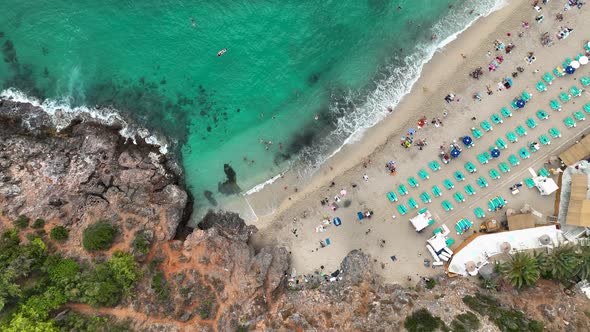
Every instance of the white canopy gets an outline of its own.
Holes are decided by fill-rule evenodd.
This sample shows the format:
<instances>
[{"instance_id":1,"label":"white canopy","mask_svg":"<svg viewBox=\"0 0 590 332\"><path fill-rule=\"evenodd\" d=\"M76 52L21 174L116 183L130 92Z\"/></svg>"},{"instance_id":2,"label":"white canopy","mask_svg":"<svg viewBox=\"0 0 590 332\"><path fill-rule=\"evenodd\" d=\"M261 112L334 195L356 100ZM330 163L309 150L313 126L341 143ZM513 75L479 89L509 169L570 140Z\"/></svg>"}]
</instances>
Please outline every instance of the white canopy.
<instances>
[{"instance_id":1,"label":"white canopy","mask_svg":"<svg viewBox=\"0 0 590 332\"><path fill-rule=\"evenodd\" d=\"M430 244L434 250L434 251L438 253L446 247L446 238L440 233L438 233L428 240L427 239L428 244Z\"/></svg>"},{"instance_id":2,"label":"white canopy","mask_svg":"<svg viewBox=\"0 0 590 332\"><path fill-rule=\"evenodd\" d=\"M553 179L549 178L542 177L538 177L534 179L535 184L539 191L541 195L549 195L556 191L559 187L558 186Z\"/></svg>"},{"instance_id":3,"label":"white canopy","mask_svg":"<svg viewBox=\"0 0 590 332\"><path fill-rule=\"evenodd\" d=\"M429 226L429 222L431 218L431 214L428 210L423 213L418 214L416 217L410 219L410 221L416 230L418 232L424 229Z\"/></svg>"}]
</instances>

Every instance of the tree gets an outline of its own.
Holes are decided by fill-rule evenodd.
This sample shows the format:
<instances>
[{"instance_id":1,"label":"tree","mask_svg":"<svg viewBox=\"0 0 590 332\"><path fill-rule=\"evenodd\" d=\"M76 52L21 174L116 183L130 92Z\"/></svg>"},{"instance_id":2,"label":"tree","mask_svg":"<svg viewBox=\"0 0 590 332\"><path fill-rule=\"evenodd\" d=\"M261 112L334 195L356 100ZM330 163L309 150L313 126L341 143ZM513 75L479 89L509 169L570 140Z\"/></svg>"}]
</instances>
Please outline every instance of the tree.
<instances>
[{"instance_id":1,"label":"tree","mask_svg":"<svg viewBox=\"0 0 590 332\"><path fill-rule=\"evenodd\" d=\"M585 247L581 247L577 254L580 260L580 264L578 269L578 273L577 273L579 278L587 280L590 279L590 247L584 246Z\"/></svg>"},{"instance_id":2,"label":"tree","mask_svg":"<svg viewBox=\"0 0 590 332\"><path fill-rule=\"evenodd\" d=\"M45 224L45 220L41 218L39 218L35 220L32 225L32 228L38 229L43 227Z\"/></svg>"},{"instance_id":3,"label":"tree","mask_svg":"<svg viewBox=\"0 0 590 332\"><path fill-rule=\"evenodd\" d=\"M526 253L519 252L512 256L510 260L501 264L499 268L501 273L505 279L509 280L512 285L518 288L534 285L540 277L540 270L537 260Z\"/></svg>"},{"instance_id":4,"label":"tree","mask_svg":"<svg viewBox=\"0 0 590 332\"><path fill-rule=\"evenodd\" d=\"M14 225L19 228L24 228L28 227L30 219L26 216L25 215L21 215L14 221Z\"/></svg>"},{"instance_id":5,"label":"tree","mask_svg":"<svg viewBox=\"0 0 590 332\"><path fill-rule=\"evenodd\" d=\"M564 281L569 279L576 275L579 269L581 263L581 259L577 255L573 246L569 245L564 245L556 248L552 251L548 258L548 267L552 277L557 280Z\"/></svg>"},{"instance_id":6,"label":"tree","mask_svg":"<svg viewBox=\"0 0 590 332\"><path fill-rule=\"evenodd\" d=\"M107 250L111 247L117 232L116 228L108 222L104 221L98 221L98 222L86 228L83 233L83 247L88 251L98 251Z\"/></svg>"},{"instance_id":7,"label":"tree","mask_svg":"<svg viewBox=\"0 0 590 332\"><path fill-rule=\"evenodd\" d=\"M69 230L63 226L56 226L51 229L50 234L50 238L58 242L64 242L68 239L69 235Z\"/></svg>"},{"instance_id":8,"label":"tree","mask_svg":"<svg viewBox=\"0 0 590 332\"><path fill-rule=\"evenodd\" d=\"M408 331L413 332L422 332L437 331L441 327L445 325L440 318L433 316L427 309L423 308L414 312L405 318L404 326Z\"/></svg>"}]
</instances>

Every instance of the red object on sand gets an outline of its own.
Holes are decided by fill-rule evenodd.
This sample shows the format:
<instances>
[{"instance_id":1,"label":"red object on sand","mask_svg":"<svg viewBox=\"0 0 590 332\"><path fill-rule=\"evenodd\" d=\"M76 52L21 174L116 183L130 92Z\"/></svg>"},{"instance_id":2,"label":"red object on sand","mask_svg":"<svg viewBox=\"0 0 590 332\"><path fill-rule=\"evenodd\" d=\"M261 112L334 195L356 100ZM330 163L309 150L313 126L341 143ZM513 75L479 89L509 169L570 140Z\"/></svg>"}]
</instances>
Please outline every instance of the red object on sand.
<instances>
[{"instance_id":1,"label":"red object on sand","mask_svg":"<svg viewBox=\"0 0 590 332\"><path fill-rule=\"evenodd\" d=\"M509 33L508 31L507 36L509 36L510 38L511 34L510 31Z\"/></svg>"}]
</instances>

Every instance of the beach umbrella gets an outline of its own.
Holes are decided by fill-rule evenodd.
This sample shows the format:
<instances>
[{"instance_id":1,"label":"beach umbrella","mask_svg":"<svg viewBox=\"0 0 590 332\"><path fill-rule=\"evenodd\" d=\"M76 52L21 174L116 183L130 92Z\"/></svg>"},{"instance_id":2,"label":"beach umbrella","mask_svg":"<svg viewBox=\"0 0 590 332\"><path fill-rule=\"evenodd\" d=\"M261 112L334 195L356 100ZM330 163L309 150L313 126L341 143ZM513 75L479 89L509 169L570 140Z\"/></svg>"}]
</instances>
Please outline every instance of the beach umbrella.
<instances>
[{"instance_id":1,"label":"beach umbrella","mask_svg":"<svg viewBox=\"0 0 590 332\"><path fill-rule=\"evenodd\" d=\"M525 105L526 104L524 100L520 99L519 98L516 102L516 106L519 108L523 108Z\"/></svg>"},{"instance_id":2,"label":"beach umbrella","mask_svg":"<svg viewBox=\"0 0 590 332\"><path fill-rule=\"evenodd\" d=\"M469 136L464 136L463 139L463 143L467 146L469 146L472 142L472 138Z\"/></svg>"},{"instance_id":3,"label":"beach umbrella","mask_svg":"<svg viewBox=\"0 0 590 332\"><path fill-rule=\"evenodd\" d=\"M569 74L573 74L575 72L575 68L571 66L567 66L565 69L566 73Z\"/></svg>"},{"instance_id":4,"label":"beach umbrella","mask_svg":"<svg viewBox=\"0 0 590 332\"><path fill-rule=\"evenodd\" d=\"M344 189L343 188L340 192L341 197L342 196L345 196L347 193L348 192Z\"/></svg>"},{"instance_id":5,"label":"beach umbrella","mask_svg":"<svg viewBox=\"0 0 590 332\"><path fill-rule=\"evenodd\" d=\"M540 237L539 238L539 242L543 245L547 245L551 244L551 240L549 236L546 234L545 234Z\"/></svg>"},{"instance_id":6,"label":"beach umbrella","mask_svg":"<svg viewBox=\"0 0 590 332\"><path fill-rule=\"evenodd\" d=\"M579 62L574 60L575 61L572 61L570 65L575 69L578 69L580 67L580 63Z\"/></svg>"},{"instance_id":7,"label":"beach umbrella","mask_svg":"<svg viewBox=\"0 0 590 332\"><path fill-rule=\"evenodd\" d=\"M416 130L414 128L410 128L408 131L408 134L411 135L415 134Z\"/></svg>"},{"instance_id":8,"label":"beach umbrella","mask_svg":"<svg viewBox=\"0 0 590 332\"><path fill-rule=\"evenodd\" d=\"M461 151L457 149L453 149L451 152L451 156L455 158L459 156L461 152Z\"/></svg>"},{"instance_id":9,"label":"beach umbrella","mask_svg":"<svg viewBox=\"0 0 590 332\"><path fill-rule=\"evenodd\" d=\"M469 261L465 263L467 271L470 272L474 272L476 270L476 266L475 262L471 261Z\"/></svg>"},{"instance_id":10,"label":"beach umbrella","mask_svg":"<svg viewBox=\"0 0 590 332\"><path fill-rule=\"evenodd\" d=\"M500 151L497 149L493 149L492 151L491 149L491 154L493 158L498 158L500 155Z\"/></svg>"},{"instance_id":11,"label":"beach umbrella","mask_svg":"<svg viewBox=\"0 0 590 332\"><path fill-rule=\"evenodd\" d=\"M502 242L500 246L500 250L504 253L508 253L511 249L511 244L508 242Z\"/></svg>"},{"instance_id":12,"label":"beach umbrella","mask_svg":"<svg viewBox=\"0 0 590 332\"><path fill-rule=\"evenodd\" d=\"M588 64L589 60L587 56L582 56L581 58L580 56L579 63L583 65L584 65Z\"/></svg>"}]
</instances>

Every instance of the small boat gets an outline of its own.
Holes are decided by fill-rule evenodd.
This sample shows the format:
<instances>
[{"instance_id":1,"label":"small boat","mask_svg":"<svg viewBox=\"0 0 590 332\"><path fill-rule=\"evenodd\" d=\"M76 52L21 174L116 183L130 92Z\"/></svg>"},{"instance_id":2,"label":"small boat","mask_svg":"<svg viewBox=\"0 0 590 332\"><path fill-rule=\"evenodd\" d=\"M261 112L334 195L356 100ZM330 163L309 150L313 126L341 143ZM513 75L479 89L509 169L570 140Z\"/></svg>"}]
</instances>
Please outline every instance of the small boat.
<instances>
[{"instance_id":1,"label":"small boat","mask_svg":"<svg viewBox=\"0 0 590 332\"><path fill-rule=\"evenodd\" d=\"M227 49L224 49L220 50L217 54L218 58L219 57L226 53L227 51Z\"/></svg>"}]
</instances>

